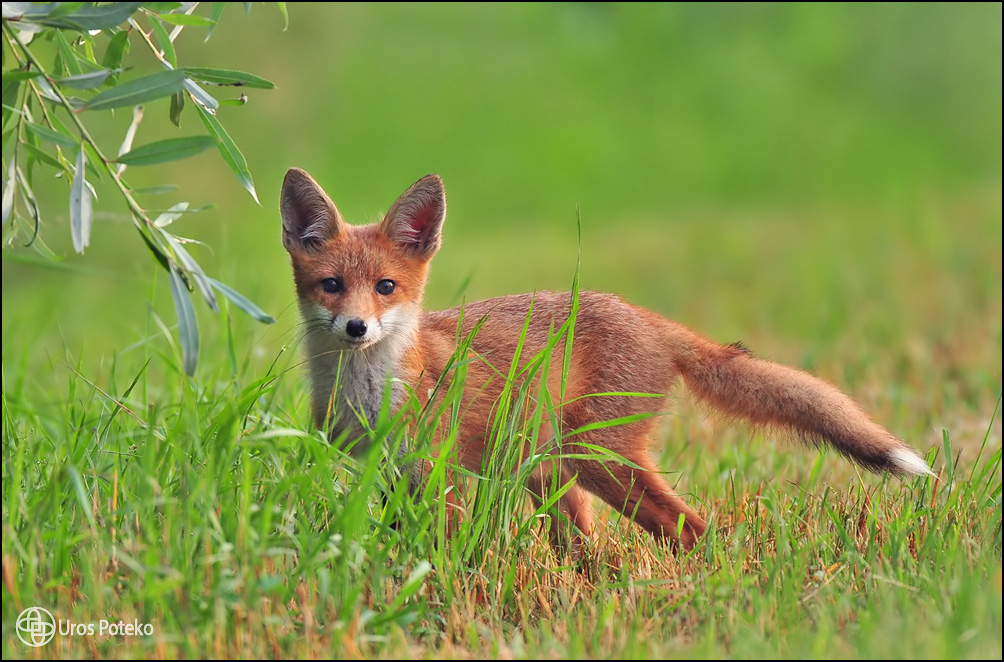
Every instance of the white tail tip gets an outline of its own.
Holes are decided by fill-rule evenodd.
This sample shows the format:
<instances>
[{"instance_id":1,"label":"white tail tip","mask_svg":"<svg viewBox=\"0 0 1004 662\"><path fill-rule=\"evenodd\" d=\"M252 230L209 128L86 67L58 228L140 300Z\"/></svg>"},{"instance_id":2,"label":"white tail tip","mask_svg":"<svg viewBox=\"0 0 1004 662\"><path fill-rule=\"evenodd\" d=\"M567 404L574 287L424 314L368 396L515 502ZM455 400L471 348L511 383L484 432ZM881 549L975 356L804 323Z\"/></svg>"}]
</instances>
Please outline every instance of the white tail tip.
<instances>
[{"instance_id":1,"label":"white tail tip","mask_svg":"<svg viewBox=\"0 0 1004 662\"><path fill-rule=\"evenodd\" d=\"M889 458L894 465L903 472L909 474L935 476L934 472L931 470L924 460L911 450L904 448L894 448L889 453Z\"/></svg>"}]
</instances>

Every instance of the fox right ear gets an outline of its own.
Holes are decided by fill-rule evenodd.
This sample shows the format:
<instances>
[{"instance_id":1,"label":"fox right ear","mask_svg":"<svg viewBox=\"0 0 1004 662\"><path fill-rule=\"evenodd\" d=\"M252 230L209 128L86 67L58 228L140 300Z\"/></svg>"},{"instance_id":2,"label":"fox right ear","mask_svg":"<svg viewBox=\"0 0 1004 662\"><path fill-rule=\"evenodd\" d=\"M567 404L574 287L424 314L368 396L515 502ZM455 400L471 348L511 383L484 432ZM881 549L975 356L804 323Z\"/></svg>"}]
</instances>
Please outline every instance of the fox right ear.
<instances>
[{"instance_id":1,"label":"fox right ear","mask_svg":"<svg viewBox=\"0 0 1004 662\"><path fill-rule=\"evenodd\" d=\"M280 197L280 209L282 221L282 241L288 252L303 251L312 252L319 248L324 242L337 236L342 230L343 221L339 212L326 193L306 171L298 168L290 168L285 175Z\"/></svg>"}]
</instances>

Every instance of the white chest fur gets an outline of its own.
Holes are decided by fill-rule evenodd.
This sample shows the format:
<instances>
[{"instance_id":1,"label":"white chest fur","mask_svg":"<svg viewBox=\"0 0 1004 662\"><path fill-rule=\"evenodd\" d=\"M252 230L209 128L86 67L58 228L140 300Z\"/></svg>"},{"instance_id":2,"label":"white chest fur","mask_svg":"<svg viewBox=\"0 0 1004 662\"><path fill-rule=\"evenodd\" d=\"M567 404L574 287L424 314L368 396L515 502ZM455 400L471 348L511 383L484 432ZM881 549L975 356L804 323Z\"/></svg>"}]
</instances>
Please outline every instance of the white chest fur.
<instances>
[{"instance_id":1,"label":"white chest fur","mask_svg":"<svg viewBox=\"0 0 1004 662\"><path fill-rule=\"evenodd\" d=\"M402 383L394 378L400 375L401 359L407 346L412 342L415 326L407 316L385 315L382 328L386 331L378 342L362 349L346 348L342 340L322 327L311 330L306 337L307 360L310 372L312 392L312 407L315 421L320 427L327 423L329 438L333 440L348 431L348 441L354 441L364 434L366 428L374 426L387 396L392 413L401 405L405 392ZM365 449L366 444L357 443L353 447L357 453Z\"/></svg>"}]
</instances>

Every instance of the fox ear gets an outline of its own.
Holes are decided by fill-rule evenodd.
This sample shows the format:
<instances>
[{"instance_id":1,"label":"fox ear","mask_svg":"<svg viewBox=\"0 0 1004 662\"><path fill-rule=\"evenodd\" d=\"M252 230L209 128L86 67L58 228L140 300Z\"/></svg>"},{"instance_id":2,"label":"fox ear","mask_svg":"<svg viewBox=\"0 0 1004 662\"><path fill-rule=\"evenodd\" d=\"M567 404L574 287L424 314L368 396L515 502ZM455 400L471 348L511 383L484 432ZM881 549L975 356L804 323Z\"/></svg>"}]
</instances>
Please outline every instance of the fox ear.
<instances>
[{"instance_id":1,"label":"fox ear","mask_svg":"<svg viewBox=\"0 0 1004 662\"><path fill-rule=\"evenodd\" d=\"M426 259L430 259L438 250L441 244L441 232L446 213L446 205L445 192L442 180L438 175L427 175L416 182L395 202L382 221L380 229L386 236L409 255Z\"/></svg>"},{"instance_id":2,"label":"fox ear","mask_svg":"<svg viewBox=\"0 0 1004 662\"><path fill-rule=\"evenodd\" d=\"M285 175L280 197L280 209L282 221L282 239L287 251L303 251L312 252L319 248L324 242L335 237L343 231L343 223L340 213L324 191L306 171L298 168L290 168Z\"/></svg>"}]
</instances>

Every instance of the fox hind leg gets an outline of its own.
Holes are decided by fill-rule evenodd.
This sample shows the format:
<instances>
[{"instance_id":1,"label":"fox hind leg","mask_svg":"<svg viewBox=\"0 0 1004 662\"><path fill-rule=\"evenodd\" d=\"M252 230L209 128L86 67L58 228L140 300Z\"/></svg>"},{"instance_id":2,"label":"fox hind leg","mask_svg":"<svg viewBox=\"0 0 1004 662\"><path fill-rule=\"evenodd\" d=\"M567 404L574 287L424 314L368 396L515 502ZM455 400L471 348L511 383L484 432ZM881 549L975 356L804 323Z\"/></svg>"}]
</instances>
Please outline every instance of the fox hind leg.
<instances>
[{"instance_id":1,"label":"fox hind leg","mask_svg":"<svg viewBox=\"0 0 1004 662\"><path fill-rule=\"evenodd\" d=\"M613 462L577 461L578 484L598 496L653 535L656 539L667 541L675 549L678 545L685 551L692 549L706 529L706 522L678 496L655 470L647 453L643 451L625 458L642 468L638 469L627 465ZM682 516L682 532L679 525Z\"/></svg>"}]
</instances>

